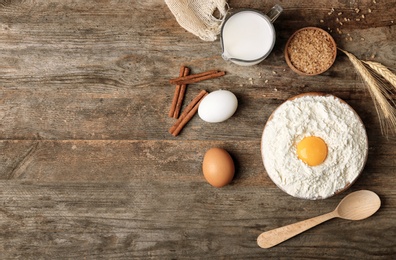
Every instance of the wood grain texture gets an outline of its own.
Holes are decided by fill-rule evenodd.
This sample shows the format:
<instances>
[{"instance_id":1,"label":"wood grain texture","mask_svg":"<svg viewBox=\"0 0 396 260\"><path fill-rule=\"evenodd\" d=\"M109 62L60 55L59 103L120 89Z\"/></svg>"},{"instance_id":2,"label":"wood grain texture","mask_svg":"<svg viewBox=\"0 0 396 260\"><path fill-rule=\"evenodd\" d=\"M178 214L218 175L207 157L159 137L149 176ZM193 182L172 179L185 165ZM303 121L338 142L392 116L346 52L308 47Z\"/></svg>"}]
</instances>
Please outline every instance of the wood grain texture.
<instances>
[{"instance_id":1,"label":"wood grain texture","mask_svg":"<svg viewBox=\"0 0 396 260\"><path fill-rule=\"evenodd\" d=\"M289 36L296 30L306 26L317 26L329 31L339 46L361 58L380 62L391 68L396 68L396 28L393 22L395 1L281 1L284 11L274 24L277 31L276 45L270 56L257 66L240 67L222 60L219 41L205 42L181 28L163 0L146 1L108 0L93 1L71 0L2 0L0 7L0 259L206 259L290 258L291 251L294 257L305 259L329 258L392 259L396 254L396 194L395 190L396 138L382 138L374 105L361 80L346 57L339 52L335 63L325 74L313 77L298 76L288 68L283 56L284 46ZM366 127L369 139L369 157L362 175L347 192L325 200L310 201L293 198L279 190L266 175L260 152L261 134L267 119L275 108L292 96L311 91L320 91L341 97L356 110ZM188 85L183 108L202 89L213 91L221 88L232 91L238 98L239 106L235 115L223 123L207 124L195 116L176 138L167 132L176 120L167 116L174 89L168 80L178 76L180 65L187 65L193 74L212 69L227 71L224 77ZM379 194L383 203L382 208L371 218L361 221L332 220L269 250L259 249L255 240L261 232L316 216L331 211L346 194L359 189L369 189ZM230 153L236 163L236 175L231 185L216 190L204 181L201 169L204 152L214 146L224 148ZM231 8L251 7L265 12L278 1L228 1Z\"/></svg>"}]
</instances>

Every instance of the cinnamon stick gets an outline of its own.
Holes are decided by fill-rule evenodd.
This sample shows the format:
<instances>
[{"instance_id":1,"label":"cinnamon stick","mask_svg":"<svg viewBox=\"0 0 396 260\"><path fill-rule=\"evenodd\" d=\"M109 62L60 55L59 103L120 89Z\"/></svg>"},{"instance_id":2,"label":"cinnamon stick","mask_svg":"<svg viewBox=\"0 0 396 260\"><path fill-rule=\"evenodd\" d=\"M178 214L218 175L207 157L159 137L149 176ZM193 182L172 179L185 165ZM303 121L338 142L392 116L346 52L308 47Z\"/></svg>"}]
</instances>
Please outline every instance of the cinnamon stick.
<instances>
[{"instance_id":1,"label":"cinnamon stick","mask_svg":"<svg viewBox=\"0 0 396 260\"><path fill-rule=\"evenodd\" d=\"M199 105L202 99L189 111L189 113L183 119L177 127L172 134L173 136L177 136L183 128L192 118L196 113L199 107Z\"/></svg>"},{"instance_id":2,"label":"cinnamon stick","mask_svg":"<svg viewBox=\"0 0 396 260\"><path fill-rule=\"evenodd\" d=\"M175 86L175 90L174 95L172 101L172 102L168 115L169 117L173 117L175 112L176 107L181 86L182 85L178 84ZM184 74L185 66L181 66L180 69L179 73L179 77L182 77Z\"/></svg>"},{"instance_id":3,"label":"cinnamon stick","mask_svg":"<svg viewBox=\"0 0 396 260\"><path fill-rule=\"evenodd\" d=\"M201 91L189 104L184 110L177 121L175 123L169 130L169 131L173 136L177 136L183 128L191 119L195 114L197 112L200 101L209 93L205 90L201 90Z\"/></svg>"},{"instance_id":4,"label":"cinnamon stick","mask_svg":"<svg viewBox=\"0 0 396 260\"><path fill-rule=\"evenodd\" d=\"M174 113L173 117L177 119L179 116L181 109L182 104L184 99L185 94L187 85L185 84L181 84L180 87L179 91L178 98L174 112ZM183 76L188 76L190 72L190 70L187 66L186 68L185 66L182 77Z\"/></svg>"},{"instance_id":5,"label":"cinnamon stick","mask_svg":"<svg viewBox=\"0 0 396 260\"><path fill-rule=\"evenodd\" d=\"M225 75L225 71L210 70L202 73L197 74L193 74L185 77L180 77L168 80L172 84L187 84L196 83L204 80L216 78Z\"/></svg>"}]
</instances>

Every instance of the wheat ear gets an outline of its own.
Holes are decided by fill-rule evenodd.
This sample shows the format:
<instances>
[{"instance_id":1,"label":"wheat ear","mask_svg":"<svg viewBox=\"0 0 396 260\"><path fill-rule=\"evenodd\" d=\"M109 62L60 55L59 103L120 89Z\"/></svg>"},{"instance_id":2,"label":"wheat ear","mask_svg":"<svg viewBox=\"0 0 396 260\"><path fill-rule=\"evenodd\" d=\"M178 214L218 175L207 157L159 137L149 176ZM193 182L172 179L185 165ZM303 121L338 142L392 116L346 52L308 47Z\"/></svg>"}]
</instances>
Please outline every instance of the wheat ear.
<instances>
[{"instance_id":1,"label":"wheat ear","mask_svg":"<svg viewBox=\"0 0 396 260\"><path fill-rule=\"evenodd\" d=\"M382 64L377 62L369 61L361 61L364 62L366 64L373 70L380 75L385 79L395 88L396 88L396 75L385 66Z\"/></svg>"},{"instance_id":2,"label":"wheat ear","mask_svg":"<svg viewBox=\"0 0 396 260\"><path fill-rule=\"evenodd\" d=\"M373 99L377 113L379 116L381 131L384 135L388 135L389 130L394 133L396 129L396 112L393 106L388 100L391 100L391 96L386 89L384 82L377 81L375 77L364 64L362 61L352 54L344 50L339 49L348 56L349 59L368 87L369 92Z\"/></svg>"}]
</instances>

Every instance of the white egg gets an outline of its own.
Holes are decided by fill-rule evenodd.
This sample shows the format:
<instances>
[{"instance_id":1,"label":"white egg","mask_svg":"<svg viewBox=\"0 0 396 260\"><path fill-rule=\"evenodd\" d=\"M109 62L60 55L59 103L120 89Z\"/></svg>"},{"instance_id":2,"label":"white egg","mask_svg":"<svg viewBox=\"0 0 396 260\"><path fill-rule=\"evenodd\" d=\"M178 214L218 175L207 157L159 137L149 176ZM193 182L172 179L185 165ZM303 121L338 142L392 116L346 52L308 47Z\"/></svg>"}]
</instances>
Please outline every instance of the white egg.
<instances>
[{"instance_id":1,"label":"white egg","mask_svg":"<svg viewBox=\"0 0 396 260\"><path fill-rule=\"evenodd\" d=\"M199 106L198 111L199 117L203 120L207 122L213 123L222 122L226 120L232 116L235 112L238 105L238 101L236 97L232 92L225 90L218 90L210 93L202 100Z\"/></svg>"}]
</instances>

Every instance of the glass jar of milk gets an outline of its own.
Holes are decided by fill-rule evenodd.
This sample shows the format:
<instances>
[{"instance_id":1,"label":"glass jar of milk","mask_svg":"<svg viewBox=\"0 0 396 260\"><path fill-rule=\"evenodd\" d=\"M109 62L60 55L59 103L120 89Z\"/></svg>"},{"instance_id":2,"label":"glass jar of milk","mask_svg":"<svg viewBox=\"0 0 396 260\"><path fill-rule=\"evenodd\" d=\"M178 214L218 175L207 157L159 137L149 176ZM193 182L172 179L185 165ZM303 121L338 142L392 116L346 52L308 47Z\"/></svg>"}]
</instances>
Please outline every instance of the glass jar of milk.
<instances>
[{"instance_id":1,"label":"glass jar of milk","mask_svg":"<svg viewBox=\"0 0 396 260\"><path fill-rule=\"evenodd\" d=\"M228 60L236 64L244 66L248 66L257 64L264 60L270 53L274 47L276 36L274 27L272 23L275 21L283 10L282 6L276 5L266 14L265 14L253 9L243 9L231 14L224 22L221 29L221 35L222 55L223 59Z\"/></svg>"}]
</instances>

